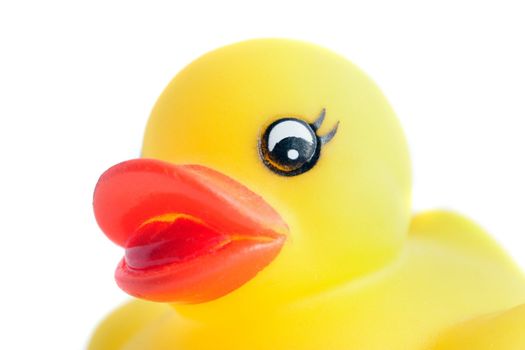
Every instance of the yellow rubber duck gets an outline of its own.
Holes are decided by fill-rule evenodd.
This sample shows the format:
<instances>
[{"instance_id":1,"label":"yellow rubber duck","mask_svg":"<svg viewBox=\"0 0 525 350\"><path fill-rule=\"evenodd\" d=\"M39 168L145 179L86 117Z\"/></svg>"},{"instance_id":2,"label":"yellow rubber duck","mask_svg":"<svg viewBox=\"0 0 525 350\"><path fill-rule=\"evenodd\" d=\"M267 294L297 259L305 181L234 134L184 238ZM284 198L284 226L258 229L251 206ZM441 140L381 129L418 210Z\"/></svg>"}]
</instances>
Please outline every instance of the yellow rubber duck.
<instances>
[{"instance_id":1,"label":"yellow rubber duck","mask_svg":"<svg viewBox=\"0 0 525 350\"><path fill-rule=\"evenodd\" d=\"M266 39L249 41L227 46L202 56L179 73L161 95L152 112L145 134L142 158L120 163L102 174L94 193L94 210L99 225L110 239L125 248L125 255L115 271L118 285L137 298L115 311L98 327L88 347L93 350L179 349L184 350L207 349L343 349L378 350L525 349L525 276L493 239L473 222L453 212L433 211L411 215L411 170L405 137L389 104L375 84L349 61L331 51L300 41Z\"/></svg>"}]
</instances>

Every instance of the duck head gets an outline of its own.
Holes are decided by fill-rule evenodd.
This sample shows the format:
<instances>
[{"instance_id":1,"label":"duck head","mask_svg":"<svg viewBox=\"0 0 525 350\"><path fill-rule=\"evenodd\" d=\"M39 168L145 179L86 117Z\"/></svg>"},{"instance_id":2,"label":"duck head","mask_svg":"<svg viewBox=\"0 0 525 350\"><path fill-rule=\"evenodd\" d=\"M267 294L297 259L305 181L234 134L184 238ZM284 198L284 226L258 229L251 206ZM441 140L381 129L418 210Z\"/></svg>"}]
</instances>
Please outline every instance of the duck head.
<instances>
[{"instance_id":1,"label":"duck head","mask_svg":"<svg viewBox=\"0 0 525 350\"><path fill-rule=\"evenodd\" d=\"M390 106L374 83L349 61L328 50L306 43L288 40L266 39L243 42L225 47L204 55L182 70L169 84L157 101L147 125L141 158L120 163L103 173L95 189L94 208L97 221L107 236L125 249L125 256L117 267L116 281L129 294L145 299L176 303L235 302L268 303L302 297L333 288L383 267L398 255L405 240L410 214L410 166L404 135Z\"/></svg>"}]
</instances>

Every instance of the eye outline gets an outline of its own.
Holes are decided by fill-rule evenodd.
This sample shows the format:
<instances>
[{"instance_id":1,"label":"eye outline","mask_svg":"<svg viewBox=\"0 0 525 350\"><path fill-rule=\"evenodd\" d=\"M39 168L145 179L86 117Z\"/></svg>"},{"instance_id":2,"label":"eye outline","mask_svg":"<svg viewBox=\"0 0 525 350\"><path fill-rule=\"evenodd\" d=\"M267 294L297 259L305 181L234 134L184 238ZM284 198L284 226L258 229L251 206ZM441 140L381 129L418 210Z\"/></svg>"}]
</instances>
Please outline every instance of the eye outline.
<instances>
[{"instance_id":1,"label":"eye outline","mask_svg":"<svg viewBox=\"0 0 525 350\"><path fill-rule=\"evenodd\" d=\"M259 141L259 151L260 157L264 164L272 171L280 175L287 176L295 176L303 173L311 169L315 164L319 158L320 154L320 141L318 137L310 124L301 119L294 117L284 117L276 120L267 126ZM275 166L273 162L269 159L268 155L270 152L268 143L270 134L276 126L285 121L292 121L301 124L312 136L314 151L307 161L301 166L295 169L287 171Z\"/></svg>"},{"instance_id":2,"label":"eye outline","mask_svg":"<svg viewBox=\"0 0 525 350\"><path fill-rule=\"evenodd\" d=\"M278 118L267 126L258 141L258 153L263 163L268 169L277 174L288 177L296 176L306 172L313 168L317 163L320 157L321 149L325 144L332 140L338 129L339 123L338 121L332 130L325 135L321 136L317 135L317 131L321 126L324 120L326 113L326 109L322 109L321 113L313 123L309 123L297 117L290 116ZM312 136L314 151L307 161L306 161L299 167L288 171L275 166L269 158L270 151L268 145L270 134L277 125L286 121L293 121L302 125Z\"/></svg>"}]
</instances>

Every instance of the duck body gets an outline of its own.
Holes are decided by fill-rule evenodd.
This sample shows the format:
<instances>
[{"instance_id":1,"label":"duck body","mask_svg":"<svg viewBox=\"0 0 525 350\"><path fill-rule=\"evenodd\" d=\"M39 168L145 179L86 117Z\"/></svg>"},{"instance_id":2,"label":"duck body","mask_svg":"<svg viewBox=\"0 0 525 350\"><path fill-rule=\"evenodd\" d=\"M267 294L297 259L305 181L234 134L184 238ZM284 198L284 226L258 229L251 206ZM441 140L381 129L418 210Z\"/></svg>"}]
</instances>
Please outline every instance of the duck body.
<instances>
[{"instance_id":1,"label":"duck body","mask_svg":"<svg viewBox=\"0 0 525 350\"><path fill-rule=\"evenodd\" d=\"M515 350L525 349L525 276L488 234L470 220L449 211L431 211L412 216L410 206L410 169L406 142L392 110L376 86L351 63L329 51L303 42L272 39L243 42L209 53L187 67L168 85L152 112L144 140L143 159L120 163L103 174L95 191L94 204L97 221L108 237L127 250L115 276L120 287L142 300L134 300L113 312L97 329L89 345L89 350L309 349L412 350L494 349Z\"/></svg>"}]
</instances>

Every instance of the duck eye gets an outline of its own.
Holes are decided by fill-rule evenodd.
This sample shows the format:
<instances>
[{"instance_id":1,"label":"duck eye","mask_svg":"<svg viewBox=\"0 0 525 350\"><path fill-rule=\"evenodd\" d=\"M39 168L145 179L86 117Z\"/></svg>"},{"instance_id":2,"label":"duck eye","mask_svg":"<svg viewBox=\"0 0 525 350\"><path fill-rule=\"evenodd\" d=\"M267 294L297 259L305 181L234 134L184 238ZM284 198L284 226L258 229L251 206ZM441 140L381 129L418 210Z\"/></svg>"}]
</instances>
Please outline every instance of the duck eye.
<instances>
[{"instance_id":1,"label":"duck eye","mask_svg":"<svg viewBox=\"0 0 525 350\"><path fill-rule=\"evenodd\" d=\"M283 118L272 123L265 131L260 141L260 153L263 161L266 166L273 171L281 175L290 176L298 175L312 168L317 161L320 153L320 142L316 134L311 125L299 119L293 118Z\"/></svg>"}]
</instances>

